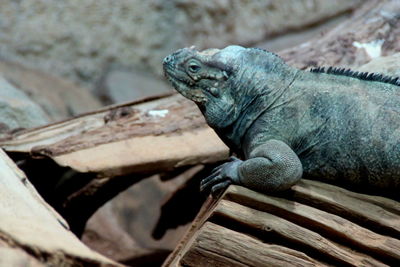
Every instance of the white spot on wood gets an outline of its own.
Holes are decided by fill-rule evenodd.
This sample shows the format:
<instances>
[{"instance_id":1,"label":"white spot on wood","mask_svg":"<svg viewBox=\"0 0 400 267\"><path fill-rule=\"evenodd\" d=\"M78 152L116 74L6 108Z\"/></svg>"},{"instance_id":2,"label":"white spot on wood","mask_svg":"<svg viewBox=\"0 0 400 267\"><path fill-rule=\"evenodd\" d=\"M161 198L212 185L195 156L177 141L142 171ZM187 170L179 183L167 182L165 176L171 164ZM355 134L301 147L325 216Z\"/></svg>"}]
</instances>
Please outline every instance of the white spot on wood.
<instances>
[{"instance_id":1,"label":"white spot on wood","mask_svg":"<svg viewBox=\"0 0 400 267\"><path fill-rule=\"evenodd\" d=\"M375 40L368 43L364 43L356 42L358 41L353 42L353 46L357 47L358 48L364 48L366 52L372 60L372 58L380 57L381 55L381 48L384 42L384 40L380 39L377 40Z\"/></svg>"},{"instance_id":2,"label":"white spot on wood","mask_svg":"<svg viewBox=\"0 0 400 267\"><path fill-rule=\"evenodd\" d=\"M166 116L168 114L169 110L163 109L165 110L152 110L148 111L148 113L150 116L157 117L162 117L162 118Z\"/></svg>"}]
</instances>

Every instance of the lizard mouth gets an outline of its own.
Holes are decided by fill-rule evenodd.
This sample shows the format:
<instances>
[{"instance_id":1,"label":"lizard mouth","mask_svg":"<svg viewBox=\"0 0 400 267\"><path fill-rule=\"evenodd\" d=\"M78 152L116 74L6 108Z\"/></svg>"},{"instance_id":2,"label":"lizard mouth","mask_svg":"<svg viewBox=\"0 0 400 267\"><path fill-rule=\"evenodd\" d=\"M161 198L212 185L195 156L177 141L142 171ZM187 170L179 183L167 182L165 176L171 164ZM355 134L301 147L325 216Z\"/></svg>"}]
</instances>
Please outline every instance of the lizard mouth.
<instances>
[{"instance_id":1,"label":"lizard mouth","mask_svg":"<svg viewBox=\"0 0 400 267\"><path fill-rule=\"evenodd\" d=\"M185 97L199 104L204 104L207 100L207 99L201 88L195 86L195 84L193 81L183 78L179 78L174 75L171 72L174 70L170 70L167 66L165 69L164 67L164 73L166 77L171 83L175 89Z\"/></svg>"}]
</instances>

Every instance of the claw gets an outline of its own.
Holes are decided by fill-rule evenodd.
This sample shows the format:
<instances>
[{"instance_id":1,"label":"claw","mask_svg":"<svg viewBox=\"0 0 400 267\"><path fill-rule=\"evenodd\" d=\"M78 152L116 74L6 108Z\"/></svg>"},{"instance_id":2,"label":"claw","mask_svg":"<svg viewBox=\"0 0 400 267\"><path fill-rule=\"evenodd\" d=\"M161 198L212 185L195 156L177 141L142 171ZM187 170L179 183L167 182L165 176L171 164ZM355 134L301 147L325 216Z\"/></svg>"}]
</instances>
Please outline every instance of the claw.
<instances>
[{"instance_id":1,"label":"claw","mask_svg":"<svg viewBox=\"0 0 400 267\"><path fill-rule=\"evenodd\" d=\"M213 169L212 174L207 177L201 181L200 186L200 191L208 191L211 187L211 191L215 193L217 191L233 183L239 183L239 179L238 177L237 170L238 166L242 161L233 156L229 158L229 161Z\"/></svg>"},{"instance_id":2,"label":"claw","mask_svg":"<svg viewBox=\"0 0 400 267\"><path fill-rule=\"evenodd\" d=\"M201 183L200 190L203 191L207 190L210 187L214 186L214 185L224 181L228 179L227 178L219 175L217 175L211 179L205 178L208 179L208 180L203 183L203 182Z\"/></svg>"},{"instance_id":3,"label":"claw","mask_svg":"<svg viewBox=\"0 0 400 267\"><path fill-rule=\"evenodd\" d=\"M229 162L235 161L240 159L238 159L238 158L234 156L230 156L229 158Z\"/></svg>"},{"instance_id":4,"label":"claw","mask_svg":"<svg viewBox=\"0 0 400 267\"><path fill-rule=\"evenodd\" d=\"M219 183L213 186L211 190L211 194L215 197L219 196L218 195L218 192L226 188L233 183L232 182L231 180L226 180L226 181Z\"/></svg>"},{"instance_id":5,"label":"claw","mask_svg":"<svg viewBox=\"0 0 400 267\"><path fill-rule=\"evenodd\" d=\"M212 172L212 174L205 178L201 181L200 186L202 186L206 183L207 183L211 180L213 179L221 173L221 170L216 170L218 171Z\"/></svg>"},{"instance_id":6,"label":"claw","mask_svg":"<svg viewBox=\"0 0 400 267\"><path fill-rule=\"evenodd\" d=\"M212 170L212 174L213 173L217 171L221 171L222 167L223 169L224 164L227 164L225 163L223 164L222 164L216 167Z\"/></svg>"}]
</instances>

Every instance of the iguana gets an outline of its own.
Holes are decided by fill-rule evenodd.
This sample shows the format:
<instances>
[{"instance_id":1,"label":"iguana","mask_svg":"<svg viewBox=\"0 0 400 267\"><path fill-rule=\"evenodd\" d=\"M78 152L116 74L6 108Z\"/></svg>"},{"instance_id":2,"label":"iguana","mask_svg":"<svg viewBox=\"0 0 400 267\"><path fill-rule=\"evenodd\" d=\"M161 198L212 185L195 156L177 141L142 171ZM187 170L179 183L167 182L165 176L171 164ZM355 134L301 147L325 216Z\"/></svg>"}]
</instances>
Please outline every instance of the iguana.
<instances>
[{"instance_id":1,"label":"iguana","mask_svg":"<svg viewBox=\"0 0 400 267\"><path fill-rule=\"evenodd\" d=\"M258 48L246 48L238 46L229 46L223 49L208 49L200 52L192 48L183 48L166 57L163 62L165 75L179 93L197 104L209 125L240 159L234 157L214 170L211 175L201 181L201 189L216 192L232 183L239 184L260 192L274 192L288 189L302 177L324 180L330 182L377 189L392 190L398 194L400 187L400 79L373 73L355 72L347 69L333 68L317 68L310 71L297 69L288 65L277 55Z\"/></svg>"}]
</instances>

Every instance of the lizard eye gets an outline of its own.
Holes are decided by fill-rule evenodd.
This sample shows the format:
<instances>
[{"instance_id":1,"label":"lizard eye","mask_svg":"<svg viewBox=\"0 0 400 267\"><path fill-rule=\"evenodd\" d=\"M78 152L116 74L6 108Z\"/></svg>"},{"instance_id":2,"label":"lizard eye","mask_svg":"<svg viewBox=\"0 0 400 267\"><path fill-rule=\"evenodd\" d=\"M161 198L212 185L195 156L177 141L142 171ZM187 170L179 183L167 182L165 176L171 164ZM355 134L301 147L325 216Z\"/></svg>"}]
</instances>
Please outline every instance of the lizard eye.
<instances>
[{"instance_id":1,"label":"lizard eye","mask_svg":"<svg viewBox=\"0 0 400 267\"><path fill-rule=\"evenodd\" d=\"M197 62L191 62L188 64L188 68L189 72L194 73L196 73L200 71L201 67Z\"/></svg>"}]
</instances>

